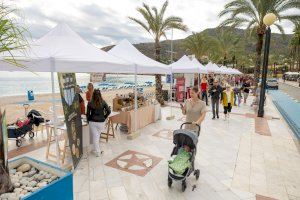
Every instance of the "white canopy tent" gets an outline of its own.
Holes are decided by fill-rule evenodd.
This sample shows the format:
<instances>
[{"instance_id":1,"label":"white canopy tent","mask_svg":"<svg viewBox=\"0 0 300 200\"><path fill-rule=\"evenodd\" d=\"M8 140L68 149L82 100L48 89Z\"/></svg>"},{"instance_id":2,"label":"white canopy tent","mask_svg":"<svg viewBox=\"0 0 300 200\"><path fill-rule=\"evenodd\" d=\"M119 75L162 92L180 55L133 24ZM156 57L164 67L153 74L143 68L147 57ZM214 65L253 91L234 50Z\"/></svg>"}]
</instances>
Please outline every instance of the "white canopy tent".
<instances>
[{"instance_id":1,"label":"white canopy tent","mask_svg":"<svg viewBox=\"0 0 300 200\"><path fill-rule=\"evenodd\" d=\"M59 24L44 36L30 44L28 48L24 51L19 51L13 52L14 57L18 62L24 66L24 68L19 68L4 61L2 57L0 61L0 71L23 71L46 72L87 72L128 73L134 73L134 68L133 64L113 56L99 49L85 41L66 24ZM1 56L5 58L5 55Z\"/></svg>"},{"instance_id":2,"label":"white canopy tent","mask_svg":"<svg viewBox=\"0 0 300 200\"><path fill-rule=\"evenodd\" d=\"M30 44L28 48L24 52L20 51L13 52L16 61L24 66L22 67L17 67L4 60L9 58L8 56L2 55L0 61L0 71L21 71L44 72L51 72L52 90L53 113L54 123L53 121L54 129L54 133L56 137L57 152L57 161L59 165L59 156L57 130L57 121L55 99L54 76L54 72L99 72L122 73L134 73L135 69L133 64L115 57L101 50L86 42L77 34L73 31L65 24L59 24L43 37Z\"/></svg>"},{"instance_id":3,"label":"white canopy tent","mask_svg":"<svg viewBox=\"0 0 300 200\"><path fill-rule=\"evenodd\" d=\"M220 69L220 73L223 74L228 74L229 72L227 67L225 66L221 66Z\"/></svg>"},{"instance_id":4,"label":"white canopy tent","mask_svg":"<svg viewBox=\"0 0 300 200\"><path fill-rule=\"evenodd\" d=\"M171 67L172 73L199 73L199 67L194 63L185 55L178 60L178 61L173 63L169 65Z\"/></svg>"},{"instance_id":5,"label":"white canopy tent","mask_svg":"<svg viewBox=\"0 0 300 200\"><path fill-rule=\"evenodd\" d=\"M205 65L203 65L195 58L193 58L191 62L196 66L198 67L199 71L198 73L203 74L207 74L208 73L206 68L203 66Z\"/></svg>"},{"instance_id":6,"label":"white canopy tent","mask_svg":"<svg viewBox=\"0 0 300 200\"><path fill-rule=\"evenodd\" d=\"M219 67L215 64L211 62L209 62L206 66L206 71L207 69L208 73L218 73L216 74L221 73L221 71Z\"/></svg>"},{"instance_id":7,"label":"white canopy tent","mask_svg":"<svg viewBox=\"0 0 300 200\"><path fill-rule=\"evenodd\" d=\"M114 56L135 64L137 67L137 73L140 74L166 74L170 73L170 68L169 66L162 63L156 61L148 57L143 54L131 44L128 40L125 39L108 51L108 53Z\"/></svg>"}]
</instances>

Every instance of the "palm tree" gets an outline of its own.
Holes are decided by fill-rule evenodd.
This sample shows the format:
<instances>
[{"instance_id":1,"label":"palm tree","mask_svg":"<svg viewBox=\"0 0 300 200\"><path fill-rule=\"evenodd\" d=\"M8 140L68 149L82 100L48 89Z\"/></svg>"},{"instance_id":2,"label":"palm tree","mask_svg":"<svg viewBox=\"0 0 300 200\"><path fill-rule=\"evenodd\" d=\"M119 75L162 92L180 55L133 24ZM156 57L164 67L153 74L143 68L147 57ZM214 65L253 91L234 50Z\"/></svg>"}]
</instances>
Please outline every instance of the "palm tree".
<instances>
[{"instance_id":1,"label":"palm tree","mask_svg":"<svg viewBox=\"0 0 300 200\"><path fill-rule=\"evenodd\" d=\"M144 3L142 7L138 7L137 10L142 16L144 19L144 23L143 21L136 18L130 17L128 18L130 19L138 24L142 27L149 33L150 33L154 40L155 46L155 57L156 61L160 61L160 50L161 52L160 40L162 36L166 38L166 32L171 29L176 29L184 31L187 31L187 26L183 24L183 20L179 17L175 16L164 17L168 5L168 1L166 1L163 5L161 9L159 10L155 7L150 8L147 4ZM162 96L162 92L161 75L155 75L156 87L156 98L162 105L164 102Z\"/></svg>"},{"instance_id":2,"label":"palm tree","mask_svg":"<svg viewBox=\"0 0 300 200\"><path fill-rule=\"evenodd\" d=\"M17 23L15 19L11 17L11 13L16 13L16 10L11 8L7 6L2 3L0 6L0 54L6 52L13 58L5 61L10 62L18 66L21 66L14 60L13 53L12 55L13 50L17 50L23 49L26 47L27 43L26 37L24 36L27 31L24 27Z\"/></svg>"},{"instance_id":3,"label":"palm tree","mask_svg":"<svg viewBox=\"0 0 300 200\"><path fill-rule=\"evenodd\" d=\"M293 67L295 63L297 63L296 66L297 70L300 72L300 40L300 22L294 22L295 26L294 29L293 33L294 31L293 37L290 44L290 51L293 62Z\"/></svg>"},{"instance_id":4,"label":"palm tree","mask_svg":"<svg viewBox=\"0 0 300 200\"><path fill-rule=\"evenodd\" d=\"M240 40L240 38L235 36L230 30L227 30L219 29L216 36L217 45L218 49L217 49L222 56L222 61L223 65L227 66L228 63L231 59L231 63L234 65L236 61L237 56L241 54L242 48Z\"/></svg>"},{"instance_id":5,"label":"palm tree","mask_svg":"<svg viewBox=\"0 0 300 200\"><path fill-rule=\"evenodd\" d=\"M17 49L21 49L25 47L26 43L26 39L23 34L26 30L19 25L18 25L12 16L12 13L15 13L15 10L7 6L2 3L0 6L0 54L6 53L6 52L10 54L13 59L13 56L12 51ZM0 180L1 184L0 189L0 194L5 193L12 190L13 188L10 178L7 163L5 163L4 154L2 151L3 148L4 150L3 143L4 142L1 138L0 143L0 175L1 173ZM5 60L11 63L17 65L17 63L14 59Z\"/></svg>"},{"instance_id":6,"label":"palm tree","mask_svg":"<svg viewBox=\"0 0 300 200\"><path fill-rule=\"evenodd\" d=\"M264 0L233 0L225 5L224 10L219 13L219 17L227 16L227 18L219 25L222 26L241 27L246 26L246 30L247 29L251 30L251 33L255 31L257 36L256 53L255 71L254 72L255 84L257 85L259 78L261 66L261 57L263 41L263 37L266 31L266 27L263 22L263 18L266 14L271 12L275 14L278 18L279 22L283 20L296 21L300 21L300 15L295 12L288 12L292 9L300 10L300 0L274 0L270 1ZM281 33L285 33L281 25L277 23L273 24L278 28Z\"/></svg>"},{"instance_id":7,"label":"palm tree","mask_svg":"<svg viewBox=\"0 0 300 200\"><path fill-rule=\"evenodd\" d=\"M197 59L200 60L204 57L202 56L207 56L210 52L208 47L211 47L213 39L213 38L204 34L200 33L193 33L193 34L185 39L183 43L183 46L189 54L194 54ZM210 46L209 44L210 42Z\"/></svg>"}]
</instances>

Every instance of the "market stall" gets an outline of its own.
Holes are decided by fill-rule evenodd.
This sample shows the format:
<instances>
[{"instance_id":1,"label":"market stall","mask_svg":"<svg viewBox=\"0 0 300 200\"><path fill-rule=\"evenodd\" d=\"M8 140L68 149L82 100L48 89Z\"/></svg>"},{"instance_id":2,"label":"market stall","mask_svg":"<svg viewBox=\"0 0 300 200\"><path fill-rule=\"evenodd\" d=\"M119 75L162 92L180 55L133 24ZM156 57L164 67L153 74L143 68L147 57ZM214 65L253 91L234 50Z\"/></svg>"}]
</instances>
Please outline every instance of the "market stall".
<instances>
[{"instance_id":1,"label":"market stall","mask_svg":"<svg viewBox=\"0 0 300 200\"><path fill-rule=\"evenodd\" d=\"M127 40L123 40L108 52L112 55L127 61L131 63L134 63L135 67L135 84L137 84L137 74L161 74L165 75L170 73L170 67L164 64L158 62L148 57L143 54L138 50ZM150 123L154 122L153 116L154 111L149 108L151 107L152 109L156 107L151 106L148 108L142 107L139 106L138 96L138 92L135 86L134 97L134 111L127 111L127 113L120 113L120 115L115 117L119 119L114 121L116 122L114 123L123 122L122 124L126 124L130 134L135 134L130 136L130 138L135 137L140 133L135 132L140 128L141 128ZM118 109L122 109L122 103L117 101L121 100L119 99L115 100L115 104ZM156 108L156 112L160 113L155 114L154 115L159 116L161 115L160 112L160 109ZM132 123L132 114L134 114L134 118L136 121ZM144 111L148 109L149 113ZM134 128L131 127L134 126Z\"/></svg>"}]
</instances>

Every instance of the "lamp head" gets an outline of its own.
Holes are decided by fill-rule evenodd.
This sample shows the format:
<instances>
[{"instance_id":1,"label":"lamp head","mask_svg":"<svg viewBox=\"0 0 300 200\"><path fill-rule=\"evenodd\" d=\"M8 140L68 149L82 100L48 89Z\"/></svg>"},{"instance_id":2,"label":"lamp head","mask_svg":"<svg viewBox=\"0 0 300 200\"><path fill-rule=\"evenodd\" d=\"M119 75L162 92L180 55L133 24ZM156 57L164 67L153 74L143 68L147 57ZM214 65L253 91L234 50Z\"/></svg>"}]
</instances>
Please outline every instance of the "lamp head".
<instances>
[{"instance_id":1,"label":"lamp head","mask_svg":"<svg viewBox=\"0 0 300 200\"><path fill-rule=\"evenodd\" d=\"M276 15L272 13L269 13L265 15L263 19L263 23L268 26L271 26L277 19Z\"/></svg>"}]
</instances>

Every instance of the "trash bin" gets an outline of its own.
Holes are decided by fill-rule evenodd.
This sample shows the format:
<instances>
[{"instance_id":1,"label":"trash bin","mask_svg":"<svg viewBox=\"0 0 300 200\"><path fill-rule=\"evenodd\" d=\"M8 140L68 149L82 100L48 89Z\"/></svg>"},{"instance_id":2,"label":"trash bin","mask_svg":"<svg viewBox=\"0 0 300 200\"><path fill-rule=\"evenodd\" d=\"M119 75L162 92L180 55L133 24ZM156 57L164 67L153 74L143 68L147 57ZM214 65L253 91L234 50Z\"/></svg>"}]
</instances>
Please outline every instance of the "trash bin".
<instances>
[{"instance_id":1,"label":"trash bin","mask_svg":"<svg viewBox=\"0 0 300 200\"><path fill-rule=\"evenodd\" d=\"M34 101L34 95L33 90L29 90L27 91L28 101Z\"/></svg>"}]
</instances>

